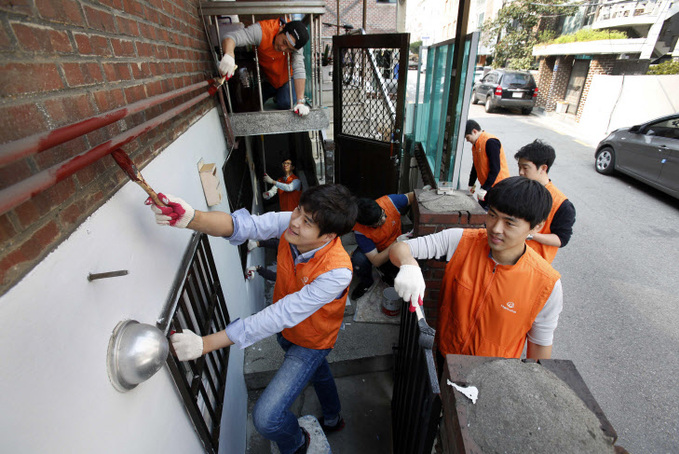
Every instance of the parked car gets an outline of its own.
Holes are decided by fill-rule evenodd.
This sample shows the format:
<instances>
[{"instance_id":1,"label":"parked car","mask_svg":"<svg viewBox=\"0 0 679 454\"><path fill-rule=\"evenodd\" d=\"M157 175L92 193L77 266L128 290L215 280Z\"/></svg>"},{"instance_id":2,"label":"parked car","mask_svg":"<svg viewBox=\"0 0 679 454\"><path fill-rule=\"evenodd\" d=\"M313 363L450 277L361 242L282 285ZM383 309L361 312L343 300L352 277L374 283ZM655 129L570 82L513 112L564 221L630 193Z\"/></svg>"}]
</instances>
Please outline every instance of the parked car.
<instances>
[{"instance_id":1,"label":"parked car","mask_svg":"<svg viewBox=\"0 0 679 454\"><path fill-rule=\"evenodd\" d=\"M643 124L617 129L598 144L595 153L595 167L598 173L609 175L617 170L658 189L674 197L679 199L679 113L655 119Z\"/></svg>"},{"instance_id":2,"label":"parked car","mask_svg":"<svg viewBox=\"0 0 679 454\"><path fill-rule=\"evenodd\" d=\"M475 105L479 102L484 102L486 112L493 112L497 107L508 108L516 108L520 109L524 115L530 114L534 106L538 91L534 78L528 71L522 71L503 69L491 70L473 87L472 96L472 101Z\"/></svg>"}]
</instances>

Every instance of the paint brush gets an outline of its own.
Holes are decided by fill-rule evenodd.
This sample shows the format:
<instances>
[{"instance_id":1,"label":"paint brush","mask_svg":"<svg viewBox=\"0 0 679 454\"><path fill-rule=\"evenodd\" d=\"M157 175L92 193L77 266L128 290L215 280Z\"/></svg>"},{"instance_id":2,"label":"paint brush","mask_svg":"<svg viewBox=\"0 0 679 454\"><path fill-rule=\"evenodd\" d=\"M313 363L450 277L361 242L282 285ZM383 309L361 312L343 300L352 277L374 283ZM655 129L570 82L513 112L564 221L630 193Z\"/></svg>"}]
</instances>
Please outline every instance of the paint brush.
<instances>
[{"instance_id":1,"label":"paint brush","mask_svg":"<svg viewBox=\"0 0 679 454\"><path fill-rule=\"evenodd\" d=\"M132 161L126 153L122 149L118 148L111 153L111 155L116 162L132 181L138 184L151 198L157 206L168 206L160 200L156 192L150 187Z\"/></svg>"}]
</instances>

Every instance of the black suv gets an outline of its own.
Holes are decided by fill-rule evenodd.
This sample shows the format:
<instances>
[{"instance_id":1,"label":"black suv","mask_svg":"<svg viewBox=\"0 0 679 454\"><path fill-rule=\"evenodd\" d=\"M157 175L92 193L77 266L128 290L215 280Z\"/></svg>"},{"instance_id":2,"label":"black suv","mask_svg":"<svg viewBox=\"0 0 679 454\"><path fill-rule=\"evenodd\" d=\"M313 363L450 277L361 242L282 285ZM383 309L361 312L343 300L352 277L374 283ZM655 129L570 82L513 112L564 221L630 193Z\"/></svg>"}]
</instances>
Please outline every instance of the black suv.
<instances>
[{"instance_id":1,"label":"black suv","mask_svg":"<svg viewBox=\"0 0 679 454\"><path fill-rule=\"evenodd\" d=\"M490 72L483 77L474 87L472 93L472 101L475 105L480 101L484 103L486 112L493 112L497 107L510 108L520 108L524 115L530 114L534 106L538 90L533 77L528 71L522 71L503 69L497 69Z\"/></svg>"}]
</instances>

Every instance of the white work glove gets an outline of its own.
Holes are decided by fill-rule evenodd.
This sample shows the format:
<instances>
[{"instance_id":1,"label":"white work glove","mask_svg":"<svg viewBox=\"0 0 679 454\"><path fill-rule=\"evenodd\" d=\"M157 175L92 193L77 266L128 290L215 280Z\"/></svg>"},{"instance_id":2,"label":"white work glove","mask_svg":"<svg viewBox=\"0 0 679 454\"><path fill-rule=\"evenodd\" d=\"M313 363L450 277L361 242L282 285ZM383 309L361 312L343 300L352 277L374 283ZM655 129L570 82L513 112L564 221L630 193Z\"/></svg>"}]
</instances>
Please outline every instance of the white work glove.
<instances>
[{"instance_id":1,"label":"white work glove","mask_svg":"<svg viewBox=\"0 0 679 454\"><path fill-rule=\"evenodd\" d=\"M294 107L293 112L297 113L300 116L305 116L309 114L310 110L310 108L306 105L302 103L299 103Z\"/></svg>"},{"instance_id":2,"label":"white work glove","mask_svg":"<svg viewBox=\"0 0 679 454\"><path fill-rule=\"evenodd\" d=\"M225 54L219 64L219 70L220 74L221 74L227 78L229 78L233 76L236 67L234 57L228 54Z\"/></svg>"},{"instance_id":3,"label":"white work glove","mask_svg":"<svg viewBox=\"0 0 679 454\"><path fill-rule=\"evenodd\" d=\"M477 192L477 199L480 201L485 201L486 195L487 195L487 191L481 188L479 188Z\"/></svg>"},{"instance_id":4,"label":"white work glove","mask_svg":"<svg viewBox=\"0 0 679 454\"><path fill-rule=\"evenodd\" d=\"M170 339L177 358L181 361L193 360L203 355L203 338L189 330L185 330L181 333L171 334Z\"/></svg>"},{"instance_id":5,"label":"white work glove","mask_svg":"<svg viewBox=\"0 0 679 454\"><path fill-rule=\"evenodd\" d=\"M255 276L257 273L257 266L251 266L247 268L246 277L248 280L252 280Z\"/></svg>"},{"instance_id":6,"label":"white work glove","mask_svg":"<svg viewBox=\"0 0 679 454\"><path fill-rule=\"evenodd\" d=\"M412 237L413 233L412 229L411 231L401 235L397 237L396 242L402 242L408 240Z\"/></svg>"},{"instance_id":7,"label":"white work glove","mask_svg":"<svg viewBox=\"0 0 679 454\"><path fill-rule=\"evenodd\" d=\"M182 228L186 228L188 224L192 221L195 215L195 210L186 202L180 198L167 194L158 193L158 198L168 206L160 207L155 205L150 197L144 203L150 206L155 215L157 224L162 225L167 225Z\"/></svg>"},{"instance_id":8,"label":"white work glove","mask_svg":"<svg viewBox=\"0 0 679 454\"><path fill-rule=\"evenodd\" d=\"M394 288L399 296L410 303L409 309L412 313L418 304L418 302L423 300L426 286L420 267L416 265L401 265L398 273L394 281Z\"/></svg>"},{"instance_id":9,"label":"white work glove","mask_svg":"<svg viewBox=\"0 0 679 454\"><path fill-rule=\"evenodd\" d=\"M266 190L263 194L263 198L266 200L270 200L269 199L274 196L273 195L271 192L267 191Z\"/></svg>"},{"instance_id":10,"label":"white work glove","mask_svg":"<svg viewBox=\"0 0 679 454\"><path fill-rule=\"evenodd\" d=\"M475 186L476 185L472 185L471 187L470 185L468 191L469 189L470 194L474 194L476 189Z\"/></svg>"},{"instance_id":11,"label":"white work glove","mask_svg":"<svg viewBox=\"0 0 679 454\"><path fill-rule=\"evenodd\" d=\"M247 245L248 253L259 246L257 241L253 240L248 240Z\"/></svg>"},{"instance_id":12,"label":"white work glove","mask_svg":"<svg viewBox=\"0 0 679 454\"><path fill-rule=\"evenodd\" d=\"M263 179L265 183L272 185L275 185L275 181L269 176L267 175L269 174L264 174L264 175Z\"/></svg>"}]
</instances>

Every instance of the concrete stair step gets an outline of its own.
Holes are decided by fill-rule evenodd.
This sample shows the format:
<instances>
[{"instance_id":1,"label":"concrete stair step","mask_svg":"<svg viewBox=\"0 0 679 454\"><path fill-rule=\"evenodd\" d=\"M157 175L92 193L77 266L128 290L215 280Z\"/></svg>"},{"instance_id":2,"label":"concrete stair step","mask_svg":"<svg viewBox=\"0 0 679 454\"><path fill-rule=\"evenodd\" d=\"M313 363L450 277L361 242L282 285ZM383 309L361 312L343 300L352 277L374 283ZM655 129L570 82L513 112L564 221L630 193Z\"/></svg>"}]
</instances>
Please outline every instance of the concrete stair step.
<instances>
[{"instance_id":1,"label":"concrete stair step","mask_svg":"<svg viewBox=\"0 0 679 454\"><path fill-rule=\"evenodd\" d=\"M393 368L393 349L398 343L399 326L375 323L358 323L353 321L353 310L345 312L344 327L340 332L334 350L326 357L335 378L371 372L385 371ZM249 390L264 388L279 369L283 361L283 351L278 344L275 336L272 336L245 349L244 372L246 385Z\"/></svg>"}]
</instances>

